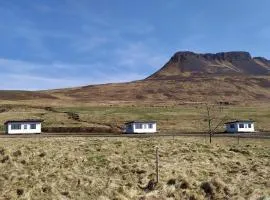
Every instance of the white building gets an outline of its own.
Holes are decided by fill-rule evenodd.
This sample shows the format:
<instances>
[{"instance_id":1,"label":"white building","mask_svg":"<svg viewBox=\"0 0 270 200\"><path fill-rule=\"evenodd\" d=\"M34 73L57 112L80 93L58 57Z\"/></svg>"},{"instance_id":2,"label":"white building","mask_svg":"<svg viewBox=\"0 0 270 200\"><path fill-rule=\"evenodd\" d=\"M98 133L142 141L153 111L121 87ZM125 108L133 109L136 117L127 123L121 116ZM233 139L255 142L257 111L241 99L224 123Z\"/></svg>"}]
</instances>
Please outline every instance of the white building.
<instances>
[{"instance_id":1,"label":"white building","mask_svg":"<svg viewBox=\"0 0 270 200\"><path fill-rule=\"evenodd\" d=\"M157 131L157 123L153 121L133 121L125 123L125 128L124 132L127 133L156 133Z\"/></svg>"},{"instance_id":2,"label":"white building","mask_svg":"<svg viewBox=\"0 0 270 200\"><path fill-rule=\"evenodd\" d=\"M6 121L4 125L5 125L5 129L7 134L34 134L41 133L41 124L42 120L30 119L26 119L28 120L12 120Z\"/></svg>"},{"instance_id":3,"label":"white building","mask_svg":"<svg viewBox=\"0 0 270 200\"><path fill-rule=\"evenodd\" d=\"M238 121L233 121L225 123L226 132L231 133L250 132L255 132L254 121L250 120L236 120Z\"/></svg>"}]
</instances>

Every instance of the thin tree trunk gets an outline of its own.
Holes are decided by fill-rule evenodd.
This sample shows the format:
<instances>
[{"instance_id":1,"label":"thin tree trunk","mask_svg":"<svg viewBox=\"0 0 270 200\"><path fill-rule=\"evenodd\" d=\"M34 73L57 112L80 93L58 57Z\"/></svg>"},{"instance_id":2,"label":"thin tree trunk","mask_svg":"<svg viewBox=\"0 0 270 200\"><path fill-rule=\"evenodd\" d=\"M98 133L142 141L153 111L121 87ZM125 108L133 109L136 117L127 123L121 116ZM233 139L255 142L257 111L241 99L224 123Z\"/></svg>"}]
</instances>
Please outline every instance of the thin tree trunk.
<instances>
[{"instance_id":1,"label":"thin tree trunk","mask_svg":"<svg viewBox=\"0 0 270 200\"><path fill-rule=\"evenodd\" d=\"M159 181L159 160L158 147L156 147L156 183L160 182Z\"/></svg>"}]
</instances>

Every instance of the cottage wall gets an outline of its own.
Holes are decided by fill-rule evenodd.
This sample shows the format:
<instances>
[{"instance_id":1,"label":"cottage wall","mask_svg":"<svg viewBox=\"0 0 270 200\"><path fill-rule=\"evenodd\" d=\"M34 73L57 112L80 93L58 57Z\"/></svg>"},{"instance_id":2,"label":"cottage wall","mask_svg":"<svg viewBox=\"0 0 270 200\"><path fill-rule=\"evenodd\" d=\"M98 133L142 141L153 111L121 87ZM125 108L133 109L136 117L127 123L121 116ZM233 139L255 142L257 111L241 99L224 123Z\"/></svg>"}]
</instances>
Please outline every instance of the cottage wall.
<instances>
[{"instance_id":1,"label":"cottage wall","mask_svg":"<svg viewBox=\"0 0 270 200\"><path fill-rule=\"evenodd\" d=\"M157 131L157 127L156 123L131 123L126 126L125 132L128 133L155 133ZM151 128L150 129L150 124L153 127Z\"/></svg>"},{"instance_id":2,"label":"cottage wall","mask_svg":"<svg viewBox=\"0 0 270 200\"><path fill-rule=\"evenodd\" d=\"M237 125L237 132L254 132L255 131L254 127L254 123L244 123L238 122ZM244 128L242 128L241 129L240 124L244 125ZM251 128L248 127L248 124L251 124Z\"/></svg>"},{"instance_id":3,"label":"cottage wall","mask_svg":"<svg viewBox=\"0 0 270 200\"><path fill-rule=\"evenodd\" d=\"M226 132L232 133L245 132L255 132L255 130L254 123L248 122L234 122L236 123L232 123L226 124ZM250 123L251 127L249 127L249 125Z\"/></svg>"},{"instance_id":4,"label":"cottage wall","mask_svg":"<svg viewBox=\"0 0 270 200\"><path fill-rule=\"evenodd\" d=\"M6 124L6 133L11 134L28 134L41 133L41 123L33 122L10 122ZM12 124L14 124L21 125L21 129L11 129ZM36 129L31 129L30 126L32 124L36 124Z\"/></svg>"},{"instance_id":5,"label":"cottage wall","mask_svg":"<svg viewBox=\"0 0 270 200\"><path fill-rule=\"evenodd\" d=\"M141 123L142 125L142 129L140 129L136 128L136 124L133 124L135 134L136 133L155 133L156 131L156 123ZM152 124L152 128L149 128L149 124Z\"/></svg>"}]
</instances>

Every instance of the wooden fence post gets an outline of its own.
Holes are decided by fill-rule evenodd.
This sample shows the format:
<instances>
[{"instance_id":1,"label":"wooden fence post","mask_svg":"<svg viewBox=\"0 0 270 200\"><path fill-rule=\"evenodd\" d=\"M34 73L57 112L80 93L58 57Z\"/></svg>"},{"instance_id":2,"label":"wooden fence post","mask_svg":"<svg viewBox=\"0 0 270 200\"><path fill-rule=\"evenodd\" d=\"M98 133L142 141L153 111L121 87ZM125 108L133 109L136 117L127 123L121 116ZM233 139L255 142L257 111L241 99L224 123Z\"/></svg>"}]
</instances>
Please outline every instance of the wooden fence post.
<instances>
[{"instance_id":1,"label":"wooden fence post","mask_svg":"<svg viewBox=\"0 0 270 200\"><path fill-rule=\"evenodd\" d=\"M159 181L159 156L158 147L156 147L156 183L160 182Z\"/></svg>"}]
</instances>

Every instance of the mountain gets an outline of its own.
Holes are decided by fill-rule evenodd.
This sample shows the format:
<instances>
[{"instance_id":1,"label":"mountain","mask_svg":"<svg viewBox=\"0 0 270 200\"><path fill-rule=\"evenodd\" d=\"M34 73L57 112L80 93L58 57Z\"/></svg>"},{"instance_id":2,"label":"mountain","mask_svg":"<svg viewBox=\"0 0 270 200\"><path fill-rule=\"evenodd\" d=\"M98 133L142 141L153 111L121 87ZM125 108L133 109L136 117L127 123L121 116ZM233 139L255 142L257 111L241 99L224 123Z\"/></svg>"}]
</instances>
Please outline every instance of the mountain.
<instances>
[{"instance_id":1,"label":"mountain","mask_svg":"<svg viewBox=\"0 0 270 200\"><path fill-rule=\"evenodd\" d=\"M173 79L179 77L189 77L219 75L252 75L256 76L269 75L270 73L270 61L264 58L260 57L256 57L252 58L249 52L224 52L213 54L208 53L204 54L198 54L193 52L185 51L175 53L171 59L158 71L149 77L147 79Z\"/></svg>"},{"instance_id":2,"label":"mountain","mask_svg":"<svg viewBox=\"0 0 270 200\"><path fill-rule=\"evenodd\" d=\"M185 51L187 52L177 52L172 57L162 68L150 76L142 80L125 83L120 83L96 85L44 91L32 92L14 91L0 91L0 100L8 100L13 101L24 100L31 100L43 105L47 102L54 102L54 104L62 104L68 102L74 103L109 104L113 103L118 104L130 103L139 104L148 104L193 103L210 101L215 102L223 102L237 104L252 102L269 102L270 96L270 61L265 58L259 57L253 57L247 52L227 52L212 54L199 54Z\"/></svg>"},{"instance_id":3,"label":"mountain","mask_svg":"<svg viewBox=\"0 0 270 200\"><path fill-rule=\"evenodd\" d=\"M165 103L174 102L183 103L187 102L191 103L198 102L213 101L234 103L253 102L268 102L270 98L270 61L261 57L252 58L248 52L228 52L213 54L198 54L191 52L176 52L173 56L160 70L143 80L126 83L97 85L93 85L70 89L61 90L57 90L48 94L61 97L66 97L85 102L115 102L158 103L162 102Z\"/></svg>"}]
</instances>

